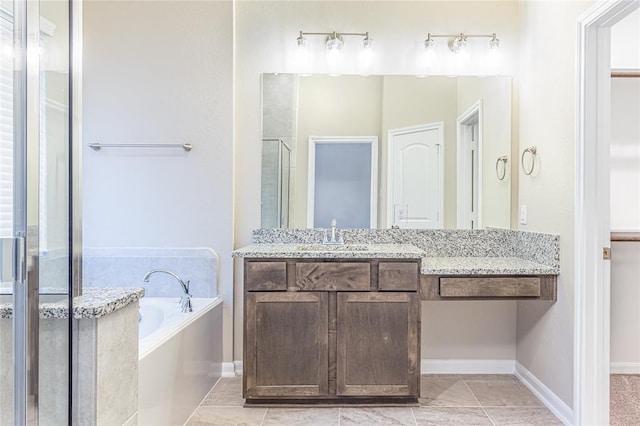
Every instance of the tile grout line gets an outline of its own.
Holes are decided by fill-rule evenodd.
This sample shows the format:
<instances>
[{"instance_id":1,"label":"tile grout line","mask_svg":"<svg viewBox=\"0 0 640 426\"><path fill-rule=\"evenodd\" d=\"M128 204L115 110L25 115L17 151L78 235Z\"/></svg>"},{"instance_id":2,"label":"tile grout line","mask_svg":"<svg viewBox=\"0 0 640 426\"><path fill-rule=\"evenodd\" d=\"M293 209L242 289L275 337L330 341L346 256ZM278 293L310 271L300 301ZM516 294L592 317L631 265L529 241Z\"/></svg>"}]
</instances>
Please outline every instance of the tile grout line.
<instances>
[{"instance_id":1,"label":"tile grout line","mask_svg":"<svg viewBox=\"0 0 640 426\"><path fill-rule=\"evenodd\" d=\"M204 406L202 405L207 398L213 391L216 386L220 381L221 377L219 377L211 388L206 394L203 398L198 405L189 416L183 425L187 425L189 422L193 417L198 410Z\"/></svg>"},{"instance_id":2,"label":"tile grout line","mask_svg":"<svg viewBox=\"0 0 640 426\"><path fill-rule=\"evenodd\" d=\"M416 418L414 410L415 410L415 407L411 407L411 411L414 422L414 425L417 426L417 418ZM421 406L417 407L420 408L421 408Z\"/></svg>"},{"instance_id":3,"label":"tile grout line","mask_svg":"<svg viewBox=\"0 0 640 426\"><path fill-rule=\"evenodd\" d=\"M478 405L482 410L489 420L493 426L496 426L496 424L491 417L477 398L475 394L472 390L468 385L467 381L464 378L462 379L465 385L472 395L478 404Z\"/></svg>"},{"instance_id":4,"label":"tile grout line","mask_svg":"<svg viewBox=\"0 0 640 426\"><path fill-rule=\"evenodd\" d=\"M269 408L266 408L260 423L260 426L264 425L265 420L268 412L269 410Z\"/></svg>"}]
</instances>

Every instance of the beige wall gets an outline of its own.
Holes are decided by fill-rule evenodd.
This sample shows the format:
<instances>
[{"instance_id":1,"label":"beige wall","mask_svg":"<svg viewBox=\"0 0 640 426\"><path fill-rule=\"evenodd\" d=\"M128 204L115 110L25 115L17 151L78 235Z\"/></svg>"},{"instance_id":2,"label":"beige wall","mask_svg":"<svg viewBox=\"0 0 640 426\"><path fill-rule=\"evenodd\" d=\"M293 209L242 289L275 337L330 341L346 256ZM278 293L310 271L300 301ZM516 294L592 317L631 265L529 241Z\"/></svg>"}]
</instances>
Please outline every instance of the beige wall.
<instances>
[{"instance_id":1,"label":"beige wall","mask_svg":"<svg viewBox=\"0 0 640 426\"><path fill-rule=\"evenodd\" d=\"M497 32L501 39L504 55L502 74L513 75L517 64L518 40L518 1L476 2L427 1L423 2L381 1L348 2L310 1L301 2L237 1L235 8L235 104L234 109L235 137L234 189L235 193L234 216L235 248L251 243L251 230L260 227L260 183L261 97L260 74L268 72L295 72L295 39L300 31L368 31L376 41L376 53L370 73L375 74L416 74L416 52L421 48L427 32L438 33L460 32L477 33ZM451 330L447 345L462 350L449 352L451 359L461 355L468 358L501 359L507 354L514 354L516 320L512 302L501 302L505 305L481 305L474 309L465 309L465 305L442 305L453 323L435 322L423 315L423 335L437 335L428 328L446 325L444 330ZM234 360L242 359L242 263L237 259L235 265ZM500 345L488 347L466 344L470 332L468 326L477 331L477 341L499 341ZM457 71L462 74L477 74L487 71L477 62L473 62L469 68ZM497 332L492 328L498 316L507 329ZM313 72L326 73L328 68L322 63L316 62ZM345 64L343 73L359 73L352 64ZM438 347L442 341L433 338L428 344ZM346 38L345 43L357 43L358 39ZM310 43L321 43L320 39L313 38ZM437 356L447 356L446 352Z\"/></svg>"},{"instance_id":2,"label":"beige wall","mask_svg":"<svg viewBox=\"0 0 640 426\"><path fill-rule=\"evenodd\" d=\"M556 303L518 302L517 360L569 406L573 406L573 356L574 282L574 223L575 85L575 65L577 34L577 18L594 2L586 1L559 2L553 1L520 2L520 65L518 73L520 153L527 146L536 145L538 150L536 168L532 176L525 176L519 168L519 204L528 205L528 225L520 225L520 229L559 234L561 247L561 272L558 283L558 299ZM553 34L552 42L541 34Z\"/></svg>"},{"instance_id":3,"label":"beige wall","mask_svg":"<svg viewBox=\"0 0 640 426\"><path fill-rule=\"evenodd\" d=\"M494 77L490 78L458 79L457 117L463 114L479 99L482 103L482 147L481 160L482 186L481 197L482 203L481 210L482 214L481 227L488 227L511 228L510 218L511 196L511 181L510 174L506 172L504 180L498 180L496 169L496 162L499 157L507 155L508 161L507 170L513 160L511 153L512 103L511 79Z\"/></svg>"},{"instance_id":4,"label":"beige wall","mask_svg":"<svg viewBox=\"0 0 640 426\"><path fill-rule=\"evenodd\" d=\"M381 163L382 176L387 176L388 170L387 151L388 153L388 131L401 128L444 121L444 205L443 219L444 228L456 228L456 98L457 80L454 78L440 77L420 78L401 76L389 76L384 78L382 138L381 152L385 154ZM386 223L387 211L386 207L387 183L386 178L381 184L381 193L385 195L380 204L381 223Z\"/></svg>"}]
</instances>

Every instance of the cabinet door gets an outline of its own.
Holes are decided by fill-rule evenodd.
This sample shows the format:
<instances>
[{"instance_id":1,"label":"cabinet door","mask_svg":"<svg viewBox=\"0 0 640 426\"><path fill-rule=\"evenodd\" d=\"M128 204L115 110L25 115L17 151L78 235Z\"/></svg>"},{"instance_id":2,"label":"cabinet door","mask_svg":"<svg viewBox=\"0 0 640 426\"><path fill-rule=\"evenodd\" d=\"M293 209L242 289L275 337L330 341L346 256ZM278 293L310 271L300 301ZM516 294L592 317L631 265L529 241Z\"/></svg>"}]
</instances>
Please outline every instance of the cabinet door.
<instances>
[{"instance_id":1,"label":"cabinet door","mask_svg":"<svg viewBox=\"0 0 640 426\"><path fill-rule=\"evenodd\" d=\"M246 293L245 341L244 366L244 398L257 397L304 397L328 394L328 293L312 292L270 292L268 293Z\"/></svg>"},{"instance_id":2,"label":"cabinet door","mask_svg":"<svg viewBox=\"0 0 640 426\"><path fill-rule=\"evenodd\" d=\"M337 303L337 394L345 396L419 396L419 300L416 293L339 293Z\"/></svg>"}]
</instances>

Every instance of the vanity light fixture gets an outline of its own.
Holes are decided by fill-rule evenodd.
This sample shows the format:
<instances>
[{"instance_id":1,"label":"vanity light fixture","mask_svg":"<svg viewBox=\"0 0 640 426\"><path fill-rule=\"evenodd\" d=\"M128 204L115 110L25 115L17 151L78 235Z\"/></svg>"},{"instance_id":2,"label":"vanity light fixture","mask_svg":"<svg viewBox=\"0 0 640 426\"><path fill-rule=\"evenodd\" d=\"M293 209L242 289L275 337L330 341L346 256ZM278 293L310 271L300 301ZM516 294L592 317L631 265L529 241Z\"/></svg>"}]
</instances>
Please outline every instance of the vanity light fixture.
<instances>
[{"instance_id":1,"label":"vanity light fixture","mask_svg":"<svg viewBox=\"0 0 640 426\"><path fill-rule=\"evenodd\" d=\"M299 49L306 49L307 45L307 40L306 36L321 36L325 37L325 46L327 50L327 57L329 61L336 58L339 54L344 45L344 41L343 37L348 36L356 36L363 37L362 42L362 49L365 54L370 55L373 49L374 43L368 32L361 33L339 32L334 31L330 32L308 32L300 31L296 41Z\"/></svg>"},{"instance_id":2,"label":"vanity light fixture","mask_svg":"<svg viewBox=\"0 0 640 426\"><path fill-rule=\"evenodd\" d=\"M466 34L462 33L456 34L434 34L428 33L426 40L424 42L425 49L429 52L430 51L435 52L437 45L434 38L449 38L448 45L450 51L457 54L465 52L467 45L467 38L490 38L489 46L492 51L499 49L500 42L495 33L489 34Z\"/></svg>"}]
</instances>

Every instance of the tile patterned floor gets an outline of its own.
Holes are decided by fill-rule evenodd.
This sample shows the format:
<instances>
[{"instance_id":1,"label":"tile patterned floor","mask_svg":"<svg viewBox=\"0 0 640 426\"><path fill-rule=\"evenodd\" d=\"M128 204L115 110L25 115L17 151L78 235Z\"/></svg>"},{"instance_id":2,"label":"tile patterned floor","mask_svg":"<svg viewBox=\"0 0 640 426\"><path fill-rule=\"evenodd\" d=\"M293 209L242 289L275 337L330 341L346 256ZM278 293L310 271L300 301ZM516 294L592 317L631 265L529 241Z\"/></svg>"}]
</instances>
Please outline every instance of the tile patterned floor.
<instances>
[{"instance_id":1,"label":"tile patterned floor","mask_svg":"<svg viewBox=\"0 0 640 426\"><path fill-rule=\"evenodd\" d=\"M187 423L188 426L211 425L301 425L309 426L352 425L496 425L535 425L546 426L563 424L513 375L426 375L421 377L421 395L419 407L351 408L271 408L242 407L242 378L223 378L219 380Z\"/></svg>"}]
</instances>

